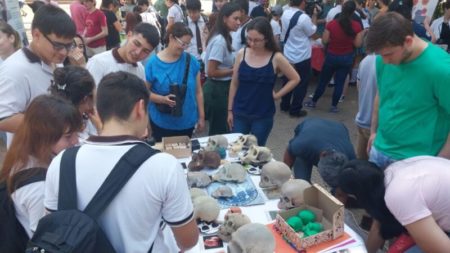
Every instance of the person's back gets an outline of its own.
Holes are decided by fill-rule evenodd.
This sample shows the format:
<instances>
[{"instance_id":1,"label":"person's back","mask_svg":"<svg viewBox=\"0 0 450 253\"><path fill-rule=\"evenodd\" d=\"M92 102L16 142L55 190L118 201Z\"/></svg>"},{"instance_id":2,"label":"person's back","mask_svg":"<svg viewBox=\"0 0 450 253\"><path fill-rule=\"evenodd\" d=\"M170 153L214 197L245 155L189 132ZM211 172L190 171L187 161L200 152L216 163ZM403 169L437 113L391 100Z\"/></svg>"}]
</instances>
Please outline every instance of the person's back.
<instances>
[{"instance_id":1,"label":"person's back","mask_svg":"<svg viewBox=\"0 0 450 253\"><path fill-rule=\"evenodd\" d=\"M195 245L198 239L198 232L193 215L193 208L189 193L185 176L181 167L176 158L168 154L159 153L152 156L142 164L100 216L99 223L101 227L117 252L148 252L158 238L162 222L170 225L181 250L185 250ZM78 207L81 211L85 208L107 177L117 162L126 152L139 143L145 143L138 138L145 134L148 122L147 109L149 94L144 81L133 75L125 72L115 72L104 77L98 88L97 99L97 109L104 126L100 136L90 138L79 150L76 159L76 172ZM48 171L44 205L49 210L57 210L58 204L59 180L59 169L62 153L53 160ZM168 250L157 249L162 253Z\"/></svg>"}]
</instances>

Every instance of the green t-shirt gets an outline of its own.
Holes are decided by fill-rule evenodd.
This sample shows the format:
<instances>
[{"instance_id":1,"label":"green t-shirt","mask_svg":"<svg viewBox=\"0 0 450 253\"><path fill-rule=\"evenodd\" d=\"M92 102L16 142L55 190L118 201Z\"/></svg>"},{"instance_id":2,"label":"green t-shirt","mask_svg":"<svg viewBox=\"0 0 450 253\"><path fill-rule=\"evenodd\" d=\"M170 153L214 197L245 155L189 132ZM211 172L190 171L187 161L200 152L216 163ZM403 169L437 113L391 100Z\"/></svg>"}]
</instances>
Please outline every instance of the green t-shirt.
<instances>
[{"instance_id":1,"label":"green t-shirt","mask_svg":"<svg viewBox=\"0 0 450 253\"><path fill-rule=\"evenodd\" d=\"M384 64L382 58L378 55L376 64L379 95L379 112L377 134L374 145L379 151L395 159L402 159L422 155L437 155L445 143L450 131L450 55L431 43L414 61L404 64L396 65Z\"/></svg>"}]
</instances>

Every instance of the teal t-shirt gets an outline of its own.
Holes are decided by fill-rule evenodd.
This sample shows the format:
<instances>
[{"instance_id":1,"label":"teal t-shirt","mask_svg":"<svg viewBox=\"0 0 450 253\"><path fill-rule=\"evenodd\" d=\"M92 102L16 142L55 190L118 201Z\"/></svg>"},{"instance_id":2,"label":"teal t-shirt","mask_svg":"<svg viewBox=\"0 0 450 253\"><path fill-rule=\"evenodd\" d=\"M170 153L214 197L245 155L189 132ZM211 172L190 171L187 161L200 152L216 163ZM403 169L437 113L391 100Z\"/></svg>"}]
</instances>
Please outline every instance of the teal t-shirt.
<instances>
[{"instance_id":1,"label":"teal t-shirt","mask_svg":"<svg viewBox=\"0 0 450 253\"><path fill-rule=\"evenodd\" d=\"M376 67L379 95L379 113L377 134L374 145L381 152L395 159L402 159L422 155L437 155L445 143L450 131L450 55L436 46L430 44L414 61L398 65L385 64L380 56L377 57Z\"/></svg>"}]
</instances>

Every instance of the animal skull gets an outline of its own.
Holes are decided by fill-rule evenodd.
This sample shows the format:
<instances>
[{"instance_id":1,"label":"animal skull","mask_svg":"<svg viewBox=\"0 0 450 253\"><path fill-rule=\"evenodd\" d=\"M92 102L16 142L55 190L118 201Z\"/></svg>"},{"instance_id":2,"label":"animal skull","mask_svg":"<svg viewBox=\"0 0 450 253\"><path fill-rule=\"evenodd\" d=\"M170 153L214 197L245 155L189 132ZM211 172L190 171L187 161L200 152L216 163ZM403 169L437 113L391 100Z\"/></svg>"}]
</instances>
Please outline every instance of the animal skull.
<instances>
[{"instance_id":1,"label":"animal skull","mask_svg":"<svg viewBox=\"0 0 450 253\"><path fill-rule=\"evenodd\" d=\"M194 214L195 218L200 220L202 221L211 222L216 220L218 216L220 211L220 207L216 200L208 196L200 196L196 198L195 198L193 203L194 209Z\"/></svg>"},{"instance_id":2,"label":"animal skull","mask_svg":"<svg viewBox=\"0 0 450 253\"><path fill-rule=\"evenodd\" d=\"M270 162L266 164L262 167L261 174L261 180L259 184L260 188L268 188L270 189L281 188L282 185L291 178L292 174L290 169L285 163L277 161L270 161Z\"/></svg>"},{"instance_id":3,"label":"animal skull","mask_svg":"<svg viewBox=\"0 0 450 253\"><path fill-rule=\"evenodd\" d=\"M199 171L205 168L208 168L215 169L219 167L221 161L220 156L217 152L200 150L198 153L194 153L192 157L192 159L188 166L189 170L192 171Z\"/></svg>"},{"instance_id":4,"label":"animal skull","mask_svg":"<svg viewBox=\"0 0 450 253\"><path fill-rule=\"evenodd\" d=\"M212 181L210 176L203 172L188 172L187 175L187 180L189 187L198 187L200 188L207 187Z\"/></svg>"},{"instance_id":5,"label":"animal skull","mask_svg":"<svg viewBox=\"0 0 450 253\"><path fill-rule=\"evenodd\" d=\"M219 227L219 236L223 241L227 242L231 240L231 237L234 232L243 225L251 223L250 219L246 215L237 213L231 213L227 215L226 214L224 223Z\"/></svg>"},{"instance_id":6,"label":"animal skull","mask_svg":"<svg viewBox=\"0 0 450 253\"><path fill-rule=\"evenodd\" d=\"M250 148L244 155L240 157L241 161L245 164L250 164L254 166L259 166L268 162L272 160L272 154L269 148L260 146L256 146L254 145L250 147Z\"/></svg>"},{"instance_id":7,"label":"animal skull","mask_svg":"<svg viewBox=\"0 0 450 253\"><path fill-rule=\"evenodd\" d=\"M228 186L220 186L213 192L212 192L211 196L215 198L219 198L222 197L226 198L234 196L232 189Z\"/></svg>"},{"instance_id":8,"label":"animal skull","mask_svg":"<svg viewBox=\"0 0 450 253\"><path fill-rule=\"evenodd\" d=\"M242 150L242 149L247 150L253 145L258 145L256 136L250 134L248 135L243 135L238 138L231 146L231 150L235 151L233 152L238 152Z\"/></svg>"},{"instance_id":9,"label":"animal skull","mask_svg":"<svg viewBox=\"0 0 450 253\"><path fill-rule=\"evenodd\" d=\"M214 181L225 182L230 182L241 183L245 181L246 179L246 175L247 175L246 171L242 165L237 163L228 163L221 167L217 173L213 175L213 179Z\"/></svg>"},{"instance_id":10,"label":"animal skull","mask_svg":"<svg viewBox=\"0 0 450 253\"><path fill-rule=\"evenodd\" d=\"M252 223L241 226L237 231L232 234L232 239L228 245L228 253L273 253L275 249L275 240L272 234L266 226L261 224L255 223Z\"/></svg>"},{"instance_id":11,"label":"animal skull","mask_svg":"<svg viewBox=\"0 0 450 253\"><path fill-rule=\"evenodd\" d=\"M222 135L214 135L216 136L211 136L208 140L207 146L206 146L205 150L210 151L215 151L217 152L220 148L227 149L228 145L228 140Z\"/></svg>"},{"instance_id":12,"label":"animal skull","mask_svg":"<svg viewBox=\"0 0 450 253\"><path fill-rule=\"evenodd\" d=\"M281 209L287 210L292 208L297 207L304 203L303 193L305 189L311 187L310 183L304 180L300 179L294 179L286 182L282 185L281 190L281 195L280 200L278 204L278 208Z\"/></svg>"}]
</instances>

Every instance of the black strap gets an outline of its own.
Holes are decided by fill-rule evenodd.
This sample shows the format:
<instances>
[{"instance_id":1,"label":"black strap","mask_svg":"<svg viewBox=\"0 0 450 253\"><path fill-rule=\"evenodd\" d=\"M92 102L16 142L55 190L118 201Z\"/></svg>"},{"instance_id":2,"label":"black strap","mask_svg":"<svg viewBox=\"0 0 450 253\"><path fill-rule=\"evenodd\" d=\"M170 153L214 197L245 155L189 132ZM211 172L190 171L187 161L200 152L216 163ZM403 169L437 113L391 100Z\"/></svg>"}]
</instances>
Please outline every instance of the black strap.
<instances>
[{"instance_id":1,"label":"black strap","mask_svg":"<svg viewBox=\"0 0 450 253\"><path fill-rule=\"evenodd\" d=\"M28 185L29 184L41 181L45 181L47 169L46 168L38 167L35 167L23 170L22 170L14 174L12 182L13 182L13 192L24 186Z\"/></svg>"},{"instance_id":2,"label":"black strap","mask_svg":"<svg viewBox=\"0 0 450 253\"><path fill-rule=\"evenodd\" d=\"M190 66L191 55L188 53L186 53L185 70L183 78L182 85L187 85L187 81L189 72Z\"/></svg>"},{"instance_id":3,"label":"black strap","mask_svg":"<svg viewBox=\"0 0 450 253\"><path fill-rule=\"evenodd\" d=\"M291 30L298 22L299 17L303 14L303 12L299 10L293 15L293 16L290 21L289 26L286 32L284 40L284 43L286 43L289 36Z\"/></svg>"},{"instance_id":4,"label":"black strap","mask_svg":"<svg viewBox=\"0 0 450 253\"><path fill-rule=\"evenodd\" d=\"M144 162L153 155L159 152L159 151L153 149L145 143L138 143L123 155L107 177L83 212L96 220L133 175L141 165ZM62 200L61 196L65 196L68 192L67 190L71 191L70 195L76 195L69 197L76 202L68 203L64 201L61 206L58 202L58 208L66 209L74 206L77 210L76 192L75 163L76 153L79 147L78 146L74 152L72 149L65 150L61 162L60 189L58 201ZM73 188L69 189L61 184L69 182L70 181ZM73 159L69 162L73 165L70 166L68 162L68 158L64 159L64 157L68 151L67 155ZM68 176L72 176L72 178L68 178ZM69 170L73 170L70 173Z\"/></svg>"},{"instance_id":5,"label":"black strap","mask_svg":"<svg viewBox=\"0 0 450 253\"><path fill-rule=\"evenodd\" d=\"M58 204L58 210L64 210L77 209L77 189L76 185L75 162L75 158L80 146L76 146L65 150L61 158L60 169L59 185Z\"/></svg>"}]
</instances>

